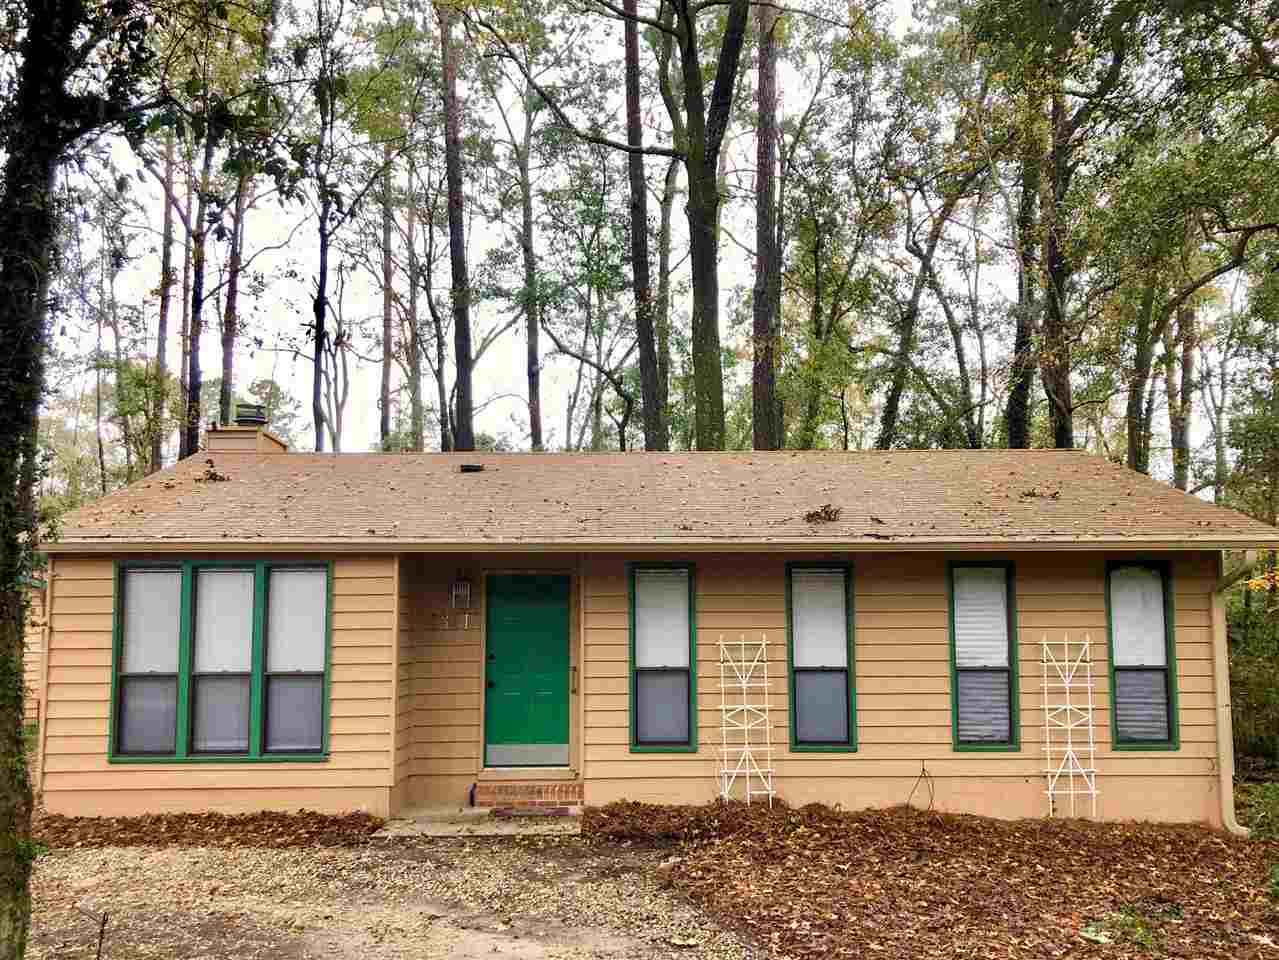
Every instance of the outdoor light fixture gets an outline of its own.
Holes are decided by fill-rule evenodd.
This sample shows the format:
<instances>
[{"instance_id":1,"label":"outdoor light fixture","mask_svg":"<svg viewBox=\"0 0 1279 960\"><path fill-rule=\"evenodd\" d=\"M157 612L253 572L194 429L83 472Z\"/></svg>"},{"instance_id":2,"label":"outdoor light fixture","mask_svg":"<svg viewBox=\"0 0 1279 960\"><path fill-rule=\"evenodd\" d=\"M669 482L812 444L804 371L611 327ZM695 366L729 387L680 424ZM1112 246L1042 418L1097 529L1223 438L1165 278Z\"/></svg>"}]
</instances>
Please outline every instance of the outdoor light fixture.
<instances>
[{"instance_id":1,"label":"outdoor light fixture","mask_svg":"<svg viewBox=\"0 0 1279 960\"><path fill-rule=\"evenodd\" d=\"M450 590L450 601L452 609L469 609L471 605L471 582L459 571L457 578L452 582Z\"/></svg>"}]
</instances>

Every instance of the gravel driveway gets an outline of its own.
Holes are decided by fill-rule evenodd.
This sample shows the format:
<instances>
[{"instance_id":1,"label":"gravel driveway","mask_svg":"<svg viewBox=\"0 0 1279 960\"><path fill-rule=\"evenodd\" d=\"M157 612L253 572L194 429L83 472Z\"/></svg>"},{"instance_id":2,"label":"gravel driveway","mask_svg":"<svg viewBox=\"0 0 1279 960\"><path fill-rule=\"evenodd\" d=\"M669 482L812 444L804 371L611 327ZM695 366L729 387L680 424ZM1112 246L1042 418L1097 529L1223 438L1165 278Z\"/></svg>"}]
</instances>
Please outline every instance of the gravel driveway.
<instances>
[{"instance_id":1,"label":"gravel driveway","mask_svg":"<svg viewBox=\"0 0 1279 960\"><path fill-rule=\"evenodd\" d=\"M35 874L31 958L94 958L99 917L108 914L103 958L215 958L298 960L305 958L414 958L548 960L552 958L756 958L763 954L721 928L659 881L666 852L589 845L576 838L395 840L356 848L232 849L201 847L58 849L40 858Z\"/></svg>"}]
</instances>

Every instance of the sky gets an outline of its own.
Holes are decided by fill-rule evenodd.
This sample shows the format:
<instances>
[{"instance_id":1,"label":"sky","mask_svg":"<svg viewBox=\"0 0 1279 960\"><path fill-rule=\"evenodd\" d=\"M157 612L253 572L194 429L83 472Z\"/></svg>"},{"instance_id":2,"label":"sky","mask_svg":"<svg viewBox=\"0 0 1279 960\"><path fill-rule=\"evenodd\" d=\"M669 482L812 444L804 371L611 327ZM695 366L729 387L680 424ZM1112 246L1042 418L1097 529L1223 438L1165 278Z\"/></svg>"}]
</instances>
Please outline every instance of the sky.
<instances>
[{"instance_id":1,"label":"sky","mask_svg":"<svg viewBox=\"0 0 1279 960\"><path fill-rule=\"evenodd\" d=\"M237 382L241 389L255 379L272 378L303 404L297 437L300 448L313 449L313 428L310 414L311 366L309 357L295 353L310 317L318 245L313 217L298 227L308 208L298 200L285 205L270 196L249 213L247 255L269 280L261 297L243 297L242 322L248 335L236 351ZM493 345L475 368L476 430L505 440L516 449L528 448L524 329L521 322ZM144 175L133 179L132 191L148 212L149 223L138 225L137 258L127 266L119 281L124 299L147 303L148 326L154 331L155 287L159 272L158 231L162 208L161 191L153 178ZM356 360L343 431L344 451L376 450L379 438L379 365ZM545 445L552 450L565 445L565 413L578 362L553 353L553 344L543 335L542 398ZM727 238L721 244L721 333L725 346L747 347L729 326L733 304L753 283L752 255ZM372 277L356 269L346 284L344 306L348 318L367 318L370 331L381 330L381 293ZM754 160L751 132L739 126L729 130L730 168L744 171L743 186L749 190ZM487 251L503 240L501 229L477 221L468 238L472 276ZM221 359L220 334L215 321L207 325L200 350L205 379L220 375ZM739 242L753 239L753 215L748 201L729 206L725 226ZM782 75L780 86L782 112L802 110L807 94L794 76ZM476 336L500 322L505 304L481 301L471 312ZM1014 293L1011 270L986 272L990 297L1009 297ZM110 145L112 159L123 172L137 171L138 163L127 145L116 139ZM897 33L905 32L911 21L909 0L892 0ZM464 90L465 109L495 112L480 90ZM680 198L674 212L676 260L687 233ZM68 330L61 346L87 352L86 331ZM666 162L651 158L646 165L650 186L659 186ZM171 334L167 353L175 366L181 350L176 330ZM359 352L370 359L380 354L376 340L361 343ZM424 367L423 396L435 397L435 384ZM433 422L428 421L428 448L439 448ZM213 244L215 261L225 257L225 244ZM629 312L633 301L624 293L617 302ZM688 264L685 258L678 274L687 278ZM650 200L650 216L657 216L656 200ZM618 127L622 121L620 100L616 105ZM180 263L181 247L175 244L175 262ZM436 279L447 285L447 268ZM206 423L217 412L205 410ZM737 376L750 375L744 364ZM393 382L403 380L397 367Z\"/></svg>"},{"instance_id":2,"label":"sky","mask_svg":"<svg viewBox=\"0 0 1279 960\"><path fill-rule=\"evenodd\" d=\"M314 441L310 412L311 368L309 356L294 353L310 319L318 246L314 217L298 228L309 207L300 200L284 205L270 196L248 214L246 258L269 279L263 296L241 298L242 325L248 335L236 350L237 386L241 389L255 379L272 378L303 403L303 428L298 431L300 444L310 449ZM522 321L489 349L474 370L476 430L507 441L519 450L528 447L524 328ZM145 302L148 326L154 332L162 194L154 178L141 173L131 180L130 192L146 208L148 222L136 224L135 258L117 280L123 301ZM343 429L344 451L375 450L379 439L379 365L356 361ZM554 353L554 346L544 334L541 388L545 445L551 450L565 445L567 399L576 377L577 361ZM721 330L726 347L734 340L728 324L733 296L753 283L751 256L727 239L721 245ZM343 307L348 317L368 319L370 330L381 331L381 293L373 278L356 268L347 282ZM221 374L221 343L215 319L219 301L208 306L199 360L206 380ZM477 221L467 237L472 277L485 254L503 240L501 228ZM729 128L730 167L749 171L753 164L753 141L746 130ZM504 303L480 302L471 309L474 338L501 322ZM740 240L753 237L753 218L747 202L732 205L724 225ZM118 138L109 142L110 157L122 172L133 174L141 167L127 144ZM680 261L687 230L680 198L673 213L675 261ZM83 353L92 348L92 331L68 329L61 346ZM463 90L464 109L488 110L496 127L499 118L487 98L477 89ZM666 165L660 157L647 160L649 185L659 189ZM176 329L167 342L170 364L175 367L182 352ZM226 244L211 244L212 278L226 255ZM359 349L364 356L377 357L381 347L371 339ZM424 396L435 396L435 383L424 368ZM788 104L783 76L780 108L797 109L803 104ZM633 303L627 293L617 303L629 312ZM182 247L174 244L175 265L180 269ZM650 217L657 218L657 201L650 194ZM618 129L623 121L620 98L615 108ZM678 273L686 278L689 265L684 257ZM436 282L447 284L447 263ZM893 0L900 14L909 5ZM403 381L397 366L393 383ZM204 411L206 423L217 412ZM249 337L263 340L259 348Z\"/></svg>"}]
</instances>

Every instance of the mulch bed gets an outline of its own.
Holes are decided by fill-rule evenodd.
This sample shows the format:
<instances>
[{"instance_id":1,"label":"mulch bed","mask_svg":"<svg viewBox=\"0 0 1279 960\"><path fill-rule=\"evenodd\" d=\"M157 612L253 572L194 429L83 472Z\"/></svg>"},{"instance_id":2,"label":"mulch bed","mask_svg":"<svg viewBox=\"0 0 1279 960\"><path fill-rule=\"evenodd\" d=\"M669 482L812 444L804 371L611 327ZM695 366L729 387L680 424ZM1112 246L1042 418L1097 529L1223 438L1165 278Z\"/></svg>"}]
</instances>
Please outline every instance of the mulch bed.
<instances>
[{"instance_id":1,"label":"mulch bed","mask_svg":"<svg viewBox=\"0 0 1279 960\"><path fill-rule=\"evenodd\" d=\"M670 883L726 923L743 928L775 952L793 957L958 958L1160 957L1279 958L1279 903L1271 896L1270 870L1279 860L1279 842L1238 839L1202 827L1055 820L1002 821L970 816L943 815L906 808L847 813L816 805L798 809L722 803L686 808L621 803L586 811L583 833L593 841L672 845L674 856L664 869Z\"/></svg>"},{"instance_id":2,"label":"mulch bed","mask_svg":"<svg viewBox=\"0 0 1279 960\"><path fill-rule=\"evenodd\" d=\"M381 819L366 813L357 813L335 816L301 810L295 813L264 812L239 815L212 813L164 814L114 818L75 817L47 814L39 815L33 824L33 839L52 849L150 846L159 847L179 846L288 848L293 847L349 847L364 845L383 824Z\"/></svg>"}]
</instances>

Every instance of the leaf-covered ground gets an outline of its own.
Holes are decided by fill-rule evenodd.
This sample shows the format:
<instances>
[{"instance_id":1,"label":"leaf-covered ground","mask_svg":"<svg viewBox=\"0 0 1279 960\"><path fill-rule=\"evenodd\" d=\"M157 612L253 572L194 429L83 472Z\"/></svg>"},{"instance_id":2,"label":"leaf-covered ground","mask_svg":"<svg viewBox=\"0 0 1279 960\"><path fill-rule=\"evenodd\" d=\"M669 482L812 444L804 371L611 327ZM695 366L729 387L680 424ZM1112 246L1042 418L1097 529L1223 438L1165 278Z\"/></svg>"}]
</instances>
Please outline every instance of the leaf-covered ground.
<instances>
[{"instance_id":1,"label":"leaf-covered ground","mask_svg":"<svg viewBox=\"0 0 1279 960\"><path fill-rule=\"evenodd\" d=\"M295 813L264 812L238 815L211 813L158 814L116 818L70 817L48 814L40 815L33 825L34 840L51 849L153 846L212 847L231 848L248 847L271 848L310 847L347 847L364 845L382 825L382 820L364 812L331 816L301 810Z\"/></svg>"},{"instance_id":2,"label":"leaf-covered ground","mask_svg":"<svg viewBox=\"0 0 1279 960\"><path fill-rule=\"evenodd\" d=\"M722 921L746 929L776 953L793 957L956 958L1158 957L1279 958L1279 903L1271 897L1271 869L1279 860L1279 841L1238 839L1201 827L1032 820L1014 822L922 812L908 808L846 813L815 805L799 809L734 804L679 808L627 803L587 811L583 834L600 842L677 845L665 869L669 882Z\"/></svg>"},{"instance_id":3,"label":"leaf-covered ground","mask_svg":"<svg viewBox=\"0 0 1279 960\"><path fill-rule=\"evenodd\" d=\"M582 839L598 853L594 868L580 869L572 882L589 886L610 881L597 865L657 847L643 858L660 882L686 896L722 927L732 927L775 956L798 958L1076 958L1181 957L1279 960L1279 839L1242 840L1200 827L1040 820L1004 821L929 813L907 808L846 813L815 805L799 809L731 804L683 808L624 803L585 812ZM336 817L302 812L295 814L187 814L105 819L41 816L35 838L54 851L133 847L247 848L312 848L288 856L331 857L323 848L346 847L372 864L402 856L395 844L368 845L381 821L362 813ZM1272 838L1279 790L1241 791L1241 813ZM583 841L554 837L532 855L551 863Z\"/></svg>"}]
</instances>

